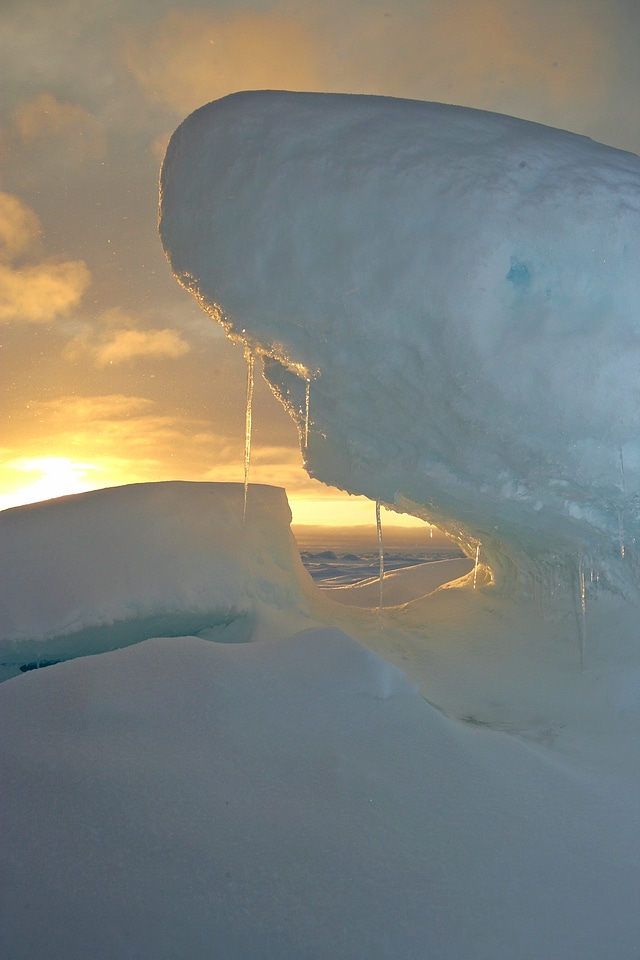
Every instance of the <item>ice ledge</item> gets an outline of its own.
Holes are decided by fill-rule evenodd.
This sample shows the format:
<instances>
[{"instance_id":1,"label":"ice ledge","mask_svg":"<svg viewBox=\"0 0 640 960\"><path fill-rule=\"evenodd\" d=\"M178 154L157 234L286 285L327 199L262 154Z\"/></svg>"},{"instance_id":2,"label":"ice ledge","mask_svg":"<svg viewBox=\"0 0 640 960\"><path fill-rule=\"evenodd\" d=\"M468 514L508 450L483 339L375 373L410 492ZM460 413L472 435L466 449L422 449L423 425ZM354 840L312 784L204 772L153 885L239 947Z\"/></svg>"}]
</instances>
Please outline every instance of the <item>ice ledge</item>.
<instances>
[{"instance_id":1,"label":"ice ledge","mask_svg":"<svg viewBox=\"0 0 640 960\"><path fill-rule=\"evenodd\" d=\"M243 522L244 488L242 484L171 481L130 485L94 491L0 512L0 664L13 672L43 660L67 659L132 644L151 636L193 634L206 627L236 633L243 624L250 635L252 617L260 606L303 617L308 608L306 596L316 590L302 565L290 525L291 514L284 489L255 484L249 486L246 522Z\"/></svg>"},{"instance_id":2,"label":"ice ledge","mask_svg":"<svg viewBox=\"0 0 640 960\"><path fill-rule=\"evenodd\" d=\"M235 94L200 108L182 123L171 139L162 169L160 234L175 275L232 337L269 358L265 375L298 424L307 469L326 483L391 504L413 504L412 510L453 532L472 557L478 543L502 590L532 592L540 580L550 586L558 578L575 591L585 573L636 601L640 567L636 543L640 535L640 400L637 371L640 367L640 158L567 132L514 118L461 107L380 97L258 91ZM310 403L305 411L306 381L311 378Z\"/></svg>"}]
</instances>

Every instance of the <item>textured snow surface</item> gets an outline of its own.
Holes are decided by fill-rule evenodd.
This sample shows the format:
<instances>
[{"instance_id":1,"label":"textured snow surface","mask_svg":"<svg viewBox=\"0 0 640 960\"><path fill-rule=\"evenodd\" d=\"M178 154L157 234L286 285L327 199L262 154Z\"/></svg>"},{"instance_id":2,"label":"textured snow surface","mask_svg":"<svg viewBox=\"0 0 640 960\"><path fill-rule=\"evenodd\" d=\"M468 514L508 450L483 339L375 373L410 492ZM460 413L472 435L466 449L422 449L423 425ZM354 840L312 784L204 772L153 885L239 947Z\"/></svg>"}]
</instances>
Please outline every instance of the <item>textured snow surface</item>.
<instances>
[{"instance_id":1,"label":"textured snow surface","mask_svg":"<svg viewBox=\"0 0 640 960\"><path fill-rule=\"evenodd\" d=\"M521 960L635 960L640 939L638 822L634 799L617 798L516 739L449 720L426 704L400 673L340 631L325 628L271 643L228 646L191 638L148 641L126 649L73 661L10 680L0 686L3 895L0 905L0 954L12 960L176 960L266 960L398 960L479 958Z\"/></svg>"},{"instance_id":2,"label":"textured snow surface","mask_svg":"<svg viewBox=\"0 0 640 960\"><path fill-rule=\"evenodd\" d=\"M553 580L557 566L568 584L578 576L581 563L597 558L600 580L635 590L640 486L640 158L575 135L517 119L454 106L377 97L261 91L235 94L197 109L174 133L166 154L161 177L161 238L175 275L234 336L265 355L265 375L298 421L304 446L305 380L311 378L309 440L304 452L309 471L328 483L424 514L460 536L472 557L478 540L498 579Z\"/></svg>"}]
</instances>

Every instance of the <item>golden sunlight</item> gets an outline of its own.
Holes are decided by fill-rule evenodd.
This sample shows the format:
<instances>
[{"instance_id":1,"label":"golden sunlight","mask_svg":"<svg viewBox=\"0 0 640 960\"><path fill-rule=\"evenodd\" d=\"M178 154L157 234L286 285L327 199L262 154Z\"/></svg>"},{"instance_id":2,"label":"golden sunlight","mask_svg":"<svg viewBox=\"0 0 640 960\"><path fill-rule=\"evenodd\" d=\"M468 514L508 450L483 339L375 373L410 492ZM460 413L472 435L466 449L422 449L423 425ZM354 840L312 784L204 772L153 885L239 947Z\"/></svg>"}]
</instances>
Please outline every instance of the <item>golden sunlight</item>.
<instances>
[{"instance_id":1,"label":"golden sunlight","mask_svg":"<svg viewBox=\"0 0 640 960\"><path fill-rule=\"evenodd\" d=\"M32 459L21 458L13 460L5 465L5 481L2 485L8 492L0 493L0 510L86 491L101 485L108 486L108 482L96 483L95 471L100 471L98 465L76 461L65 457L44 457ZM15 471L13 484L6 474ZM34 477L31 482L25 483L25 474Z\"/></svg>"},{"instance_id":2,"label":"golden sunlight","mask_svg":"<svg viewBox=\"0 0 640 960\"><path fill-rule=\"evenodd\" d=\"M366 498L339 494L333 497L321 498L305 498L290 494L289 499L294 525L309 526L322 526L344 528L359 526L375 528L375 502ZM430 526L424 521L407 514L401 514L384 509L383 514L383 523L386 517L387 524L394 527L425 529Z\"/></svg>"},{"instance_id":3,"label":"golden sunlight","mask_svg":"<svg viewBox=\"0 0 640 960\"><path fill-rule=\"evenodd\" d=\"M16 507L100 488L138 482L143 478L135 471L128 470L126 462L115 463L108 459L94 458L93 462L86 462L63 456L44 456L35 458L16 458L5 462L0 468L0 510ZM375 504L366 498L347 495L339 492L323 498L288 491L293 526L342 529L375 527ZM385 510L388 525L398 528L427 530L430 525L414 517ZM259 476L252 478L253 482L273 482L271 477L263 478ZM290 490L295 490L296 483L292 483ZM228 476L214 478L228 480Z\"/></svg>"}]
</instances>

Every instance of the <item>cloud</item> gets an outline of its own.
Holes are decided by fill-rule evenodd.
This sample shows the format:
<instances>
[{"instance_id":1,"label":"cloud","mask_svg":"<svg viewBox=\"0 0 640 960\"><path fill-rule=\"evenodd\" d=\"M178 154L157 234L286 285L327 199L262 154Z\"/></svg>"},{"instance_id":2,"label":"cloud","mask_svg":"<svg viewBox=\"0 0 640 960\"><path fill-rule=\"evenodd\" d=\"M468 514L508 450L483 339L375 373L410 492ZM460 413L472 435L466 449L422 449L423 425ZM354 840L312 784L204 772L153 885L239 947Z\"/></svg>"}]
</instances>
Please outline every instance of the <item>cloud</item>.
<instances>
[{"instance_id":1,"label":"cloud","mask_svg":"<svg viewBox=\"0 0 640 960\"><path fill-rule=\"evenodd\" d=\"M0 262L10 262L25 254L32 246L41 233L41 224L36 214L16 196L5 192L0 192Z\"/></svg>"},{"instance_id":2,"label":"cloud","mask_svg":"<svg viewBox=\"0 0 640 960\"><path fill-rule=\"evenodd\" d=\"M0 506L5 507L92 488L118 484L166 479L170 451L178 449L183 456L188 452L180 421L176 417L159 413L154 402L146 398L121 394L64 396L49 401L32 401L31 406L34 422L25 440L13 448L5 448L0 459ZM34 481L24 477L24 470L40 472L42 476Z\"/></svg>"},{"instance_id":3,"label":"cloud","mask_svg":"<svg viewBox=\"0 0 640 960\"><path fill-rule=\"evenodd\" d=\"M180 113L189 112L200 105L239 89L266 88L317 89L320 81L317 46L310 28L302 20L277 12L262 14L244 12L229 16L216 18L203 11L191 12L172 10L153 28L130 28L124 42L124 55L127 66L150 99L166 104Z\"/></svg>"},{"instance_id":4,"label":"cloud","mask_svg":"<svg viewBox=\"0 0 640 960\"><path fill-rule=\"evenodd\" d=\"M60 456L99 464L109 462L111 473L130 481L141 479L159 479L166 475L166 464L172 450L178 450L188 463L187 446L183 422L176 415L159 412L156 404L147 398L122 394L108 394L93 396L63 396L51 401L38 401L31 404L43 428L42 437L30 446L29 457Z\"/></svg>"},{"instance_id":5,"label":"cloud","mask_svg":"<svg viewBox=\"0 0 640 960\"><path fill-rule=\"evenodd\" d=\"M584 132L600 126L619 98L621 66L617 59L628 17L623 3L587 4L579 0L463 0L406 0L402 4L346 3L330 0L308 5L278 0L269 12L217 16L204 11L172 11L150 27L128 27L123 36L124 59L148 97L184 114L207 102L237 90L267 88L355 92L436 100L503 112Z\"/></svg>"},{"instance_id":6,"label":"cloud","mask_svg":"<svg viewBox=\"0 0 640 960\"><path fill-rule=\"evenodd\" d=\"M93 396L79 396L75 395L63 396L47 401L34 401L34 405L44 414L48 415L57 426L62 422L74 431L78 426L98 420L121 420L148 414L154 406L154 402L147 398L122 394L108 394Z\"/></svg>"},{"instance_id":7,"label":"cloud","mask_svg":"<svg viewBox=\"0 0 640 960\"><path fill-rule=\"evenodd\" d=\"M182 338L178 330L172 328L156 329L138 329L134 321L118 308L104 313L100 319L100 329L87 325L68 343L63 352L66 359L76 361L87 357L97 368L143 359L175 359L183 356L190 351L190 344Z\"/></svg>"},{"instance_id":8,"label":"cloud","mask_svg":"<svg viewBox=\"0 0 640 960\"><path fill-rule=\"evenodd\" d=\"M0 192L0 322L21 321L31 323L47 323L68 312L79 303L91 279L90 272L84 261L59 262L47 260L34 264L23 263L23 259L37 247L41 231L38 216L15 195Z\"/></svg>"},{"instance_id":9,"label":"cloud","mask_svg":"<svg viewBox=\"0 0 640 960\"><path fill-rule=\"evenodd\" d=\"M35 401L32 405L38 415L45 423L50 436L57 436L59 444L67 449L70 442L76 450L82 450L81 456L89 462L97 451L101 453L156 462L157 458L163 459L176 443L185 448L189 438L199 429L204 440L203 422L160 411L156 402L145 397L117 393L104 395L62 396L50 401Z\"/></svg>"},{"instance_id":10,"label":"cloud","mask_svg":"<svg viewBox=\"0 0 640 960\"><path fill-rule=\"evenodd\" d=\"M159 166L162 162L170 139L173 131L169 130L155 136L150 146L150 152Z\"/></svg>"},{"instance_id":11,"label":"cloud","mask_svg":"<svg viewBox=\"0 0 640 960\"><path fill-rule=\"evenodd\" d=\"M511 113L550 123L585 122L599 110L605 110L611 77L617 68L616 39L621 33L621 15L614 3L605 10L601 4L586 5L579 0L530 0L515 4L510 0L459 0L448 2L421 2L362 7L338 5L315 8L315 34L326 53L328 89L427 99Z\"/></svg>"},{"instance_id":12,"label":"cloud","mask_svg":"<svg viewBox=\"0 0 640 960\"><path fill-rule=\"evenodd\" d=\"M160 330L115 330L112 335L96 348L96 362L98 366L144 357L157 357L176 358L182 356L190 350L189 344L182 339L178 331L168 328Z\"/></svg>"},{"instance_id":13,"label":"cloud","mask_svg":"<svg viewBox=\"0 0 640 960\"><path fill-rule=\"evenodd\" d=\"M103 128L99 120L78 104L58 100L50 92L45 92L18 105L14 111L12 119L12 125L16 135L24 144L48 146L52 140L56 140L73 150L76 156L84 157L99 157L104 155L106 142Z\"/></svg>"},{"instance_id":14,"label":"cloud","mask_svg":"<svg viewBox=\"0 0 640 960\"><path fill-rule=\"evenodd\" d=\"M431 48L434 66L446 78L454 97L481 97L488 106L518 97L531 102L531 94L549 109L556 105L583 104L591 109L604 95L607 66L613 58L609 40L595 16L576 0L563 0L552 5L538 2L514 5L506 0L464 0L460 4L441 6L429 28L440 41L445 37L447 42Z\"/></svg>"},{"instance_id":15,"label":"cloud","mask_svg":"<svg viewBox=\"0 0 640 960\"><path fill-rule=\"evenodd\" d=\"M62 263L44 262L34 266L26 266L19 269L0 265L0 322L19 321L33 323L47 323L68 312L79 303L90 281L90 273L84 261L71 261Z\"/></svg>"},{"instance_id":16,"label":"cloud","mask_svg":"<svg viewBox=\"0 0 640 960\"><path fill-rule=\"evenodd\" d=\"M46 401L35 401L30 405L38 428L13 456L26 456L32 459L47 457L61 457L98 466L118 482L152 481L178 477L185 479L201 479L212 463L235 460L235 446L224 436L219 435L209 422L164 409L161 405L149 398L121 393L100 395L65 395ZM241 470L226 479L241 479Z\"/></svg>"}]
</instances>

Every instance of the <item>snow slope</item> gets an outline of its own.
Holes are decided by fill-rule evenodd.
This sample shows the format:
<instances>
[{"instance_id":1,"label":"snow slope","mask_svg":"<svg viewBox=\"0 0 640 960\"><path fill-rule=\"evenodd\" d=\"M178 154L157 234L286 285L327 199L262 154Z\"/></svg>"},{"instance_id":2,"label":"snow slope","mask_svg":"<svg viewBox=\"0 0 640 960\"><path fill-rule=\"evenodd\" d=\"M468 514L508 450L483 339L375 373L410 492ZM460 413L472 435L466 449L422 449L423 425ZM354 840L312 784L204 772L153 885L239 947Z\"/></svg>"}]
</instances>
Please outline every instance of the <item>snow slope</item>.
<instances>
[{"instance_id":1,"label":"snow slope","mask_svg":"<svg viewBox=\"0 0 640 960\"><path fill-rule=\"evenodd\" d=\"M206 628L224 631L227 639L242 639L268 632L267 618L260 613L267 607L290 619L290 630L305 625L309 616L306 595L313 588L303 568L290 528L291 512L283 489L251 484L247 506L247 523L243 523L244 490L241 484L173 481L99 490L0 512L0 678L16 672L21 666L112 649L155 636L194 633Z\"/></svg>"},{"instance_id":2,"label":"snow slope","mask_svg":"<svg viewBox=\"0 0 640 960\"><path fill-rule=\"evenodd\" d=\"M185 958L380 960L471 957L561 960L634 960L640 940L637 806L633 798L616 796L511 737L453 722L428 706L397 672L338 630L309 631L271 644L220 645L196 639L151 640L128 649L62 664L9 681L0 688L4 891L1 908L0 951L13 960L97 960Z\"/></svg>"}]
</instances>

